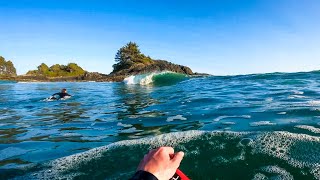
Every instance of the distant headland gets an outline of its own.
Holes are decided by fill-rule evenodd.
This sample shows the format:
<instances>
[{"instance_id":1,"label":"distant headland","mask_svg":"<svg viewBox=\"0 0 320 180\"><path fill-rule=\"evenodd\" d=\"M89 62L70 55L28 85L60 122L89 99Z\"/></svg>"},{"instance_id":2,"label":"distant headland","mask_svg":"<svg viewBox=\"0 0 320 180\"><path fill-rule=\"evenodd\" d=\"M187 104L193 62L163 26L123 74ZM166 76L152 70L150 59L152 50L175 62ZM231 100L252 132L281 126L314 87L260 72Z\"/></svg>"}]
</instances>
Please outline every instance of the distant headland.
<instances>
[{"instance_id":1,"label":"distant headland","mask_svg":"<svg viewBox=\"0 0 320 180\"><path fill-rule=\"evenodd\" d=\"M28 71L25 75L17 75L15 67L11 61L7 61L0 55L0 80L26 81L27 82L58 82L65 81L69 82L84 81L109 82L118 82L122 81L127 77L133 75L149 73L156 72L169 71L189 75L208 75L201 73L194 73L189 67L181 65L174 64L170 62L163 60L156 60L152 58L141 53L138 45L133 42L129 42L118 50L115 56L115 60L116 62L113 66L113 71L109 74L104 74L97 72L90 72L86 71L75 63L70 63L66 65L62 65L56 64L49 67L44 63L39 65L36 70L32 70Z\"/></svg>"}]
</instances>

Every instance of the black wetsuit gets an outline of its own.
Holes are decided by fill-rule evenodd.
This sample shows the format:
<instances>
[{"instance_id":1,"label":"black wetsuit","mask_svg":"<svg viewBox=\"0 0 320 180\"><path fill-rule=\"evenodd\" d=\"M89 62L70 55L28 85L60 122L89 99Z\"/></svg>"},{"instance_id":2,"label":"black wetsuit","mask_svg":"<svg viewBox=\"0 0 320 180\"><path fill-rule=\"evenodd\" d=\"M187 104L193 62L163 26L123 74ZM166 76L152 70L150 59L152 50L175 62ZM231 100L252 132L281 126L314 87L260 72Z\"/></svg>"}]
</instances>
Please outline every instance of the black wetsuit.
<instances>
[{"instance_id":1,"label":"black wetsuit","mask_svg":"<svg viewBox=\"0 0 320 180\"><path fill-rule=\"evenodd\" d=\"M70 94L66 93L59 92L61 93L57 93L53 94L51 99L60 99L65 97L66 96L72 96ZM55 95L59 95L59 98L54 97Z\"/></svg>"},{"instance_id":2,"label":"black wetsuit","mask_svg":"<svg viewBox=\"0 0 320 180\"><path fill-rule=\"evenodd\" d=\"M157 177L156 177L152 174L146 171L139 170L139 172L138 170L130 180L158 180Z\"/></svg>"}]
</instances>

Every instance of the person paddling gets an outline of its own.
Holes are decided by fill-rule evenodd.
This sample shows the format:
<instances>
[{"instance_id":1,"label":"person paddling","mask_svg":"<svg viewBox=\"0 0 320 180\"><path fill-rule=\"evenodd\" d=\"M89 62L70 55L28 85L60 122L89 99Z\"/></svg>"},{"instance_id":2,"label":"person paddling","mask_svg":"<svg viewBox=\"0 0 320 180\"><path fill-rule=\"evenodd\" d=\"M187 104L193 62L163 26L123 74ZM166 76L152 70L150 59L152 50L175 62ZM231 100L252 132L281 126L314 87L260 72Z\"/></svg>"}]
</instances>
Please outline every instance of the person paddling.
<instances>
[{"instance_id":1,"label":"person paddling","mask_svg":"<svg viewBox=\"0 0 320 180\"><path fill-rule=\"evenodd\" d=\"M71 97L71 95L67 93L67 91L64 87L61 91L61 92L53 94L50 98L51 99L60 99L68 97ZM54 96L58 95L60 97L57 98Z\"/></svg>"}]
</instances>

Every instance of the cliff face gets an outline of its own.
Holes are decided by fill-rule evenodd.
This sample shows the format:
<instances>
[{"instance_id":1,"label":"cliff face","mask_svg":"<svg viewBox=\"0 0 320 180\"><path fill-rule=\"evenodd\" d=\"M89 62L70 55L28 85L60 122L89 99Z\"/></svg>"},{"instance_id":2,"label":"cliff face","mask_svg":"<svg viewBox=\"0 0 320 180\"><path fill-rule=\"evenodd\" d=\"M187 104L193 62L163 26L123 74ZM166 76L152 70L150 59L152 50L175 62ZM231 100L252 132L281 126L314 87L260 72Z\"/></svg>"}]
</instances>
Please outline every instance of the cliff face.
<instances>
[{"instance_id":1,"label":"cliff face","mask_svg":"<svg viewBox=\"0 0 320 180\"><path fill-rule=\"evenodd\" d=\"M180 65L174 64L170 62L162 60L153 60L153 63L149 64L137 63L128 68L119 70L120 71L113 72L109 75L112 76L127 76L139 74L149 73L153 72L170 71L183 74L192 75L193 73L191 69L189 67Z\"/></svg>"}]
</instances>

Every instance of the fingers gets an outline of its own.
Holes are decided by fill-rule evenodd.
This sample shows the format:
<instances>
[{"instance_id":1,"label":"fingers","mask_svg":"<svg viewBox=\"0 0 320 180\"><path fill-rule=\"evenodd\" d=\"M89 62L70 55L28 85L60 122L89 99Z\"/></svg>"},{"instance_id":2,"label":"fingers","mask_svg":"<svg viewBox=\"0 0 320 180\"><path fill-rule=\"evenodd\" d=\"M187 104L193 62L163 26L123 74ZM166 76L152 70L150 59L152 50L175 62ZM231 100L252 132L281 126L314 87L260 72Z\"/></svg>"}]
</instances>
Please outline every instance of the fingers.
<instances>
[{"instance_id":1,"label":"fingers","mask_svg":"<svg viewBox=\"0 0 320 180\"><path fill-rule=\"evenodd\" d=\"M174 149L171 147L162 147L158 150L163 150L165 154L170 154L168 155L173 154L174 154Z\"/></svg>"},{"instance_id":2,"label":"fingers","mask_svg":"<svg viewBox=\"0 0 320 180\"><path fill-rule=\"evenodd\" d=\"M175 154L174 153L174 149L171 147L160 147L156 149L154 149L149 151L148 155L152 155L156 153L158 154L158 153L162 155L164 157L168 157L174 165L175 166L178 168L184 156L184 153L181 151Z\"/></svg>"},{"instance_id":3,"label":"fingers","mask_svg":"<svg viewBox=\"0 0 320 180\"><path fill-rule=\"evenodd\" d=\"M180 152L176 153L172 159L171 160L171 161L176 168L178 168L179 167L182 160L184 156L184 154L181 150Z\"/></svg>"},{"instance_id":4,"label":"fingers","mask_svg":"<svg viewBox=\"0 0 320 180\"><path fill-rule=\"evenodd\" d=\"M178 168L179 167L182 160L184 156L184 153L181 151L175 154L174 153L174 149L171 147L160 147L157 152L158 152L164 155L165 156L169 157L171 160L171 161L176 168Z\"/></svg>"}]
</instances>

